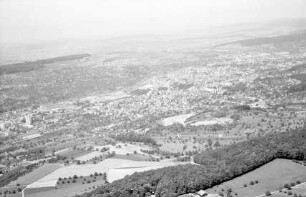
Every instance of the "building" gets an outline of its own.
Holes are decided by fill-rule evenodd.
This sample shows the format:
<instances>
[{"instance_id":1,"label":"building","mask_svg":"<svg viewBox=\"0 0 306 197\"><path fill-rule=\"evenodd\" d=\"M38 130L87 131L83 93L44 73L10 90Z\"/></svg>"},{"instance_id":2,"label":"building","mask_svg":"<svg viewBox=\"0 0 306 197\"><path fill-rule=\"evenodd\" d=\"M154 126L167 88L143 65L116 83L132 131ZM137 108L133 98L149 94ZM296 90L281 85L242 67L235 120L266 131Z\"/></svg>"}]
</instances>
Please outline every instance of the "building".
<instances>
[{"instance_id":1,"label":"building","mask_svg":"<svg viewBox=\"0 0 306 197\"><path fill-rule=\"evenodd\" d=\"M29 126L32 125L32 115L28 114L27 114L25 118L25 124Z\"/></svg>"},{"instance_id":2,"label":"building","mask_svg":"<svg viewBox=\"0 0 306 197\"><path fill-rule=\"evenodd\" d=\"M196 196L199 197L203 197L208 195L209 194L205 191L203 190L199 190L201 191L198 191Z\"/></svg>"}]
</instances>

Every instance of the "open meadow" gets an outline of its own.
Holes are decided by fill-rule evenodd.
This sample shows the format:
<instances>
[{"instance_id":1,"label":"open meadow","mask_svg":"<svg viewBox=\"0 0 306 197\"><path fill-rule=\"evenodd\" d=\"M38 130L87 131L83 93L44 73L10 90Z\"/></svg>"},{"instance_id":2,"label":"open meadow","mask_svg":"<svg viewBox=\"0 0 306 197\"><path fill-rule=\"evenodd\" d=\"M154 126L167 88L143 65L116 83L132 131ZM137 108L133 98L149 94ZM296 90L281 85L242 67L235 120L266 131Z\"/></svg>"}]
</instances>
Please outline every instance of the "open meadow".
<instances>
[{"instance_id":1,"label":"open meadow","mask_svg":"<svg viewBox=\"0 0 306 197\"><path fill-rule=\"evenodd\" d=\"M109 174L110 170L115 169L121 169L125 168L127 172L123 171L125 175L135 172L128 169L131 168L142 168L141 171L144 171L152 169L162 168L162 167L178 165L180 164L179 162L169 161L164 160L160 162L140 161L135 161L123 159L116 159L110 158L102 161L96 164L74 165L66 166L62 167L31 184L27 188L55 187L59 178L65 178L71 177L75 175L80 176L88 176L96 172L99 173L107 173L107 179L113 181L119 179L120 177L117 172Z\"/></svg>"},{"instance_id":2,"label":"open meadow","mask_svg":"<svg viewBox=\"0 0 306 197\"><path fill-rule=\"evenodd\" d=\"M27 185L31 184L36 181L53 172L62 167L58 164L46 164L40 167L39 167L33 171L21 177L20 177L15 181L11 182L8 186L15 186L18 184L22 185Z\"/></svg>"},{"instance_id":3,"label":"open meadow","mask_svg":"<svg viewBox=\"0 0 306 197\"><path fill-rule=\"evenodd\" d=\"M296 183L297 181L304 182L306 181L306 166L301 165L294 162L290 160L281 159L277 159L257 169L246 174L224 183L207 190L209 192L213 193L217 193L226 191L230 188L232 189L233 193L237 193L239 197L251 197L258 196L263 194L267 191L276 191L284 187L285 183L286 184Z\"/></svg>"}]
</instances>

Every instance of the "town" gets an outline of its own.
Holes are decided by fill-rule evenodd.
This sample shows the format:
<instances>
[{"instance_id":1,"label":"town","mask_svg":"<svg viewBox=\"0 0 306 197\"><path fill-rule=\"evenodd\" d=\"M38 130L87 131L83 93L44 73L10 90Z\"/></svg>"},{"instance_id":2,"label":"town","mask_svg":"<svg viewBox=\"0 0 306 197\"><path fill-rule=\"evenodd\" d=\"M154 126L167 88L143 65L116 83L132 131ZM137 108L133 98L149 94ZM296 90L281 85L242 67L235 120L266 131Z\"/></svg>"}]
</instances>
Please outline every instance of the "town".
<instances>
[{"instance_id":1,"label":"town","mask_svg":"<svg viewBox=\"0 0 306 197\"><path fill-rule=\"evenodd\" d=\"M244 45L245 43L225 43L219 46L196 48L192 51L168 52L157 58L155 54L133 54L87 55L76 60L57 60L44 66L30 71L10 74L3 71L1 78L1 97L4 101L0 118L0 133L1 137L0 152L0 186L0 196L72 196L84 193L123 178L134 173L180 165L195 165L194 156L209 150L214 150L240 142L270 134L279 133L305 128L306 116L306 98L305 94L306 80L306 35L304 31L299 35L305 39L275 44L271 43L263 45ZM206 191L200 190L197 195L205 197ZM220 196L213 191L206 196Z\"/></svg>"}]
</instances>

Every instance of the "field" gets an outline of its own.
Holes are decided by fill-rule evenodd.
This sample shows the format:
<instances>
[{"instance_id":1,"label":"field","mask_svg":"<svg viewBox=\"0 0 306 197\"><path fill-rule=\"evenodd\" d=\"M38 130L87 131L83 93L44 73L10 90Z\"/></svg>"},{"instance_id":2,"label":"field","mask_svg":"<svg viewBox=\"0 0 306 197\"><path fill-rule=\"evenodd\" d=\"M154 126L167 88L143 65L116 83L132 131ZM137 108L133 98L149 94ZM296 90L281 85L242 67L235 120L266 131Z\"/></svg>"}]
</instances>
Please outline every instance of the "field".
<instances>
[{"instance_id":1,"label":"field","mask_svg":"<svg viewBox=\"0 0 306 197\"><path fill-rule=\"evenodd\" d=\"M205 120L193 123L190 125L196 126L203 125L207 125L222 124L220 125L224 124L231 123L234 121L230 118L224 117L220 118L214 118L207 120Z\"/></svg>"},{"instance_id":2,"label":"field","mask_svg":"<svg viewBox=\"0 0 306 197\"><path fill-rule=\"evenodd\" d=\"M165 162L159 162L161 163L156 162L155 163L151 163L153 164L149 166L138 167L128 168L114 169L110 169L107 174L108 176L108 180L110 183L117 180L124 178L126 175L130 175L136 172L142 172L157 169L161 168L175 165L175 163Z\"/></svg>"},{"instance_id":3,"label":"field","mask_svg":"<svg viewBox=\"0 0 306 197\"><path fill-rule=\"evenodd\" d=\"M55 155L63 153L69 151L69 148L67 148L59 150L54 153Z\"/></svg>"},{"instance_id":4,"label":"field","mask_svg":"<svg viewBox=\"0 0 306 197\"><path fill-rule=\"evenodd\" d=\"M150 148L146 146L141 146L130 144L117 143L116 146L109 145L105 146L96 146L94 147L95 151L96 149L100 150L104 148L109 148L108 152L114 152L118 155L121 155L134 154L135 150L137 153L141 153L141 149L146 150L147 150Z\"/></svg>"},{"instance_id":5,"label":"field","mask_svg":"<svg viewBox=\"0 0 306 197\"><path fill-rule=\"evenodd\" d=\"M89 153L91 152L89 151L81 150L81 149L79 150L66 150L62 152L58 153L61 156L69 158L69 159L74 158L74 159L80 157Z\"/></svg>"},{"instance_id":6,"label":"field","mask_svg":"<svg viewBox=\"0 0 306 197\"><path fill-rule=\"evenodd\" d=\"M190 117L194 115L195 114L191 113L189 114L184 114L170 117L163 119L162 122L164 126L168 126L173 124L175 123L179 123L184 125L186 120Z\"/></svg>"},{"instance_id":7,"label":"field","mask_svg":"<svg viewBox=\"0 0 306 197\"><path fill-rule=\"evenodd\" d=\"M170 161L166 161L166 160L159 162L139 161L135 161L123 159L114 159L110 158L96 164L74 165L66 166L58 169L28 186L30 188L51 187L55 187L56 183L59 178L70 177L74 175L81 176L88 176L96 172L101 173L107 173L108 180L115 180L119 177L117 173L108 174L111 169L136 168L141 168L142 171L176 165L181 163ZM128 174L134 171L126 170L127 172L124 171L124 174Z\"/></svg>"},{"instance_id":8,"label":"field","mask_svg":"<svg viewBox=\"0 0 306 197\"><path fill-rule=\"evenodd\" d=\"M76 160L83 161L87 161L96 157L98 157L102 155L103 155L103 153L98 151L95 151L88 153L84 155L80 156L74 159Z\"/></svg>"},{"instance_id":9,"label":"field","mask_svg":"<svg viewBox=\"0 0 306 197\"><path fill-rule=\"evenodd\" d=\"M38 180L47 175L60 168L61 166L57 164L46 164L36 169L30 173L25 175L25 176L20 177L15 181L11 182L8 186L16 186L17 182L18 183L21 185L28 185Z\"/></svg>"},{"instance_id":10,"label":"field","mask_svg":"<svg viewBox=\"0 0 306 197\"><path fill-rule=\"evenodd\" d=\"M96 182L86 183L87 184L78 183L70 184L69 186L67 185L63 187L60 187L56 189L54 187L50 188L34 188L26 189L25 192L25 197L46 197L65 196L74 196L74 195L83 193L87 191L89 191L100 185L104 184L104 181L102 180L97 180Z\"/></svg>"},{"instance_id":11,"label":"field","mask_svg":"<svg viewBox=\"0 0 306 197\"><path fill-rule=\"evenodd\" d=\"M115 155L113 158L119 159L123 159L135 161L145 161L145 160L150 158L151 157L141 154L130 154L128 155Z\"/></svg>"},{"instance_id":12,"label":"field","mask_svg":"<svg viewBox=\"0 0 306 197\"><path fill-rule=\"evenodd\" d=\"M291 191L294 197L295 194L300 195L300 194L304 196L302 197L305 197L306 195L306 183L305 183L298 185L294 187L293 186ZM288 195L288 191L289 193L288 189L287 191L278 192L271 195L273 197L287 197Z\"/></svg>"},{"instance_id":13,"label":"field","mask_svg":"<svg viewBox=\"0 0 306 197\"><path fill-rule=\"evenodd\" d=\"M238 194L238 196L247 197L251 197L258 196L263 194L267 191L274 191L278 190L284 186L285 184L296 183L297 180L302 182L306 181L306 167L300 164L295 163L290 160L281 159L277 159L255 170L244 175L207 190L208 192L213 193L217 193L222 192L222 188L225 191L230 188L234 191L232 192ZM249 184L253 181L254 183L253 185ZM246 184L246 187L243 185ZM258 181L258 183L254 182Z\"/></svg>"}]
</instances>

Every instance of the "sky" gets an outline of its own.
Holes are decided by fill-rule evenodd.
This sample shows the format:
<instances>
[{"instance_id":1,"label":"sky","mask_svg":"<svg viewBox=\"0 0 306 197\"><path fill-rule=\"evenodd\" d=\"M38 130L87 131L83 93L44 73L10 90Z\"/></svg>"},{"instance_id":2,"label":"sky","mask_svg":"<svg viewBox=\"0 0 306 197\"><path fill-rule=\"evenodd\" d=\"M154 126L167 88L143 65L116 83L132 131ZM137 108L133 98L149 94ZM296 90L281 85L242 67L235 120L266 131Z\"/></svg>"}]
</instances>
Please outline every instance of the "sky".
<instances>
[{"instance_id":1,"label":"sky","mask_svg":"<svg viewBox=\"0 0 306 197\"><path fill-rule=\"evenodd\" d=\"M75 39L99 36L117 36L151 34L175 34L181 32L187 32L191 29L197 28L246 22L260 22L270 20L285 18L306 18L306 0L0 0L0 42L16 43L21 42L31 42L51 40L70 39Z\"/></svg>"}]
</instances>

